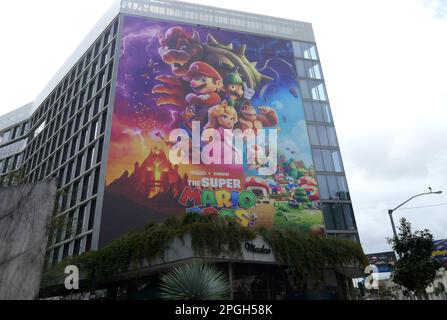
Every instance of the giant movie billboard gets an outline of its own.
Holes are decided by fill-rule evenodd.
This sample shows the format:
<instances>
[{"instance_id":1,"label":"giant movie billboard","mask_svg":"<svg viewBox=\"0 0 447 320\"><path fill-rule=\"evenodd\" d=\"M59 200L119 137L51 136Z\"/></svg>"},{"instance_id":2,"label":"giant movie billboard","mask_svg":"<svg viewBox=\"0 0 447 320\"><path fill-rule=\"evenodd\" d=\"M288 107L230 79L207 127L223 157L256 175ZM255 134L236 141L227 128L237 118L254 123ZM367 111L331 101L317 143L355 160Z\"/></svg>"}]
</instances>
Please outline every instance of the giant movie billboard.
<instances>
[{"instance_id":1,"label":"giant movie billboard","mask_svg":"<svg viewBox=\"0 0 447 320\"><path fill-rule=\"evenodd\" d=\"M169 217L196 214L232 217L245 227L295 227L305 232L324 233L323 219L300 91L298 84L291 41L178 23L152 20L139 17L126 17L124 22L107 171L103 218L109 221L108 229L130 228L145 222L161 222Z\"/></svg>"}]
</instances>

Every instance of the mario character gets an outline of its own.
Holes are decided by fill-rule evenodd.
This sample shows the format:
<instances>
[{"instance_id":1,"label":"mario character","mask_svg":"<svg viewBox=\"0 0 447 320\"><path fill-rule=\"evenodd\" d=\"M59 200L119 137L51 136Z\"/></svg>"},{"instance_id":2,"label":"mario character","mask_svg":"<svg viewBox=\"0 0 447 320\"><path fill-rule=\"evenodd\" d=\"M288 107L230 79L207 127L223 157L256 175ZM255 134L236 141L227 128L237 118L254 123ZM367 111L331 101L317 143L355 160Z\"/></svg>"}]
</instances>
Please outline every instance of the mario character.
<instances>
[{"instance_id":1,"label":"mario character","mask_svg":"<svg viewBox=\"0 0 447 320\"><path fill-rule=\"evenodd\" d=\"M194 93L191 93L186 96L186 102L187 106L194 106L198 114L199 120L203 123L208 114L208 108L212 107L221 103L221 99L218 93L223 89L223 80L219 73L209 64L200 61L198 62L194 62L190 67L186 78L190 81L190 85Z\"/></svg>"},{"instance_id":2,"label":"mario character","mask_svg":"<svg viewBox=\"0 0 447 320\"><path fill-rule=\"evenodd\" d=\"M249 101L245 101L239 112L239 121L236 127L241 130L252 129L256 133L258 129L269 128L274 127L278 125L279 121L278 117L276 113L273 109L269 107L263 106L258 107L260 113L259 114Z\"/></svg>"},{"instance_id":3,"label":"mario character","mask_svg":"<svg viewBox=\"0 0 447 320\"><path fill-rule=\"evenodd\" d=\"M210 65L203 62L194 62L190 68L187 77L190 81L191 88L195 92L187 95L186 100L188 104L198 107L211 107L220 103L221 99L217 92L221 92L223 85L222 78L218 72Z\"/></svg>"}]
</instances>

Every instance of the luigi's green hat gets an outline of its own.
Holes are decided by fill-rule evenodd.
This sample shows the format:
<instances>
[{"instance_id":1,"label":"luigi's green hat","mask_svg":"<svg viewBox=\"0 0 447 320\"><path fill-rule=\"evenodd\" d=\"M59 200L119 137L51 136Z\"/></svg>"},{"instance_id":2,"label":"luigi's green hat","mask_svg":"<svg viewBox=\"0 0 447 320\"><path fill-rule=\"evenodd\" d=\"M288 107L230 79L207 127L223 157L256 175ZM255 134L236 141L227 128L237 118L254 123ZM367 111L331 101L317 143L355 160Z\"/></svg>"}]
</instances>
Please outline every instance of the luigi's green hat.
<instances>
[{"instance_id":1,"label":"luigi's green hat","mask_svg":"<svg viewBox=\"0 0 447 320\"><path fill-rule=\"evenodd\" d=\"M240 74L236 72L232 72L232 73L227 74L225 78L224 79L224 85L236 84L243 85L244 82Z\"/></svg>"}]
</instances>

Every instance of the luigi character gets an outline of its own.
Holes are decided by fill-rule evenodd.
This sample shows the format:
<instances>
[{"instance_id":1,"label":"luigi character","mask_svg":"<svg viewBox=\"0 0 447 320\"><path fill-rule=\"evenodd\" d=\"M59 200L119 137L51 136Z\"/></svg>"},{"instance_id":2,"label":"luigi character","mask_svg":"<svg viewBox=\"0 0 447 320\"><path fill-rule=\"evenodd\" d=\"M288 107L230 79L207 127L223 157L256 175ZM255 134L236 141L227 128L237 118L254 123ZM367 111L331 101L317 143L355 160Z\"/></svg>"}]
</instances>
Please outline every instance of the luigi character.
<instances>
[{"instance_id":1,"label":"luigi character","mask_svg":"<svg viewBox=\"0 0 447 320\"><path fill-rule=\"evenodd\" d=\"M236 71L237 72L232 72L228 74L224 79L224 84L225 98L230 106L234 106L238 111L245 101L253 99L254 94L254 90L248 88L246 84L243 80L240 74Z\"/></svg>"}]
</instances>

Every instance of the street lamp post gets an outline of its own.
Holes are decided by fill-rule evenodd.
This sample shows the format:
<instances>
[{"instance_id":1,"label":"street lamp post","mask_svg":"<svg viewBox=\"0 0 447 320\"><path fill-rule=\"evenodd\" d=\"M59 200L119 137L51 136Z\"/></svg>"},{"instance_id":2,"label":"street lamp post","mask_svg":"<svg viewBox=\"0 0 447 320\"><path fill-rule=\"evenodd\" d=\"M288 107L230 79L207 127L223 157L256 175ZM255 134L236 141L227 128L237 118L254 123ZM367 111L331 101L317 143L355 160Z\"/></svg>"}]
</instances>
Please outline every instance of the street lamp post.
<instances>
[{"instance_id":1,"label":"street lamp post","mask_svg":"<svg viewBox=\"0 0 447 320\"><path fill-rule=\"evenodd\" d=\"M396 207L396 208L388 210L388 214L389 214L392 227L393 231L394 237L397 237L397 234L393 217L394 210L395 211L413 199L424 195L437 194L441 194L442 192L443 191L439 191L433 192L429 186L430 192L421 193L414 196L410 198Z\"/></svg>"}]
</instances>

